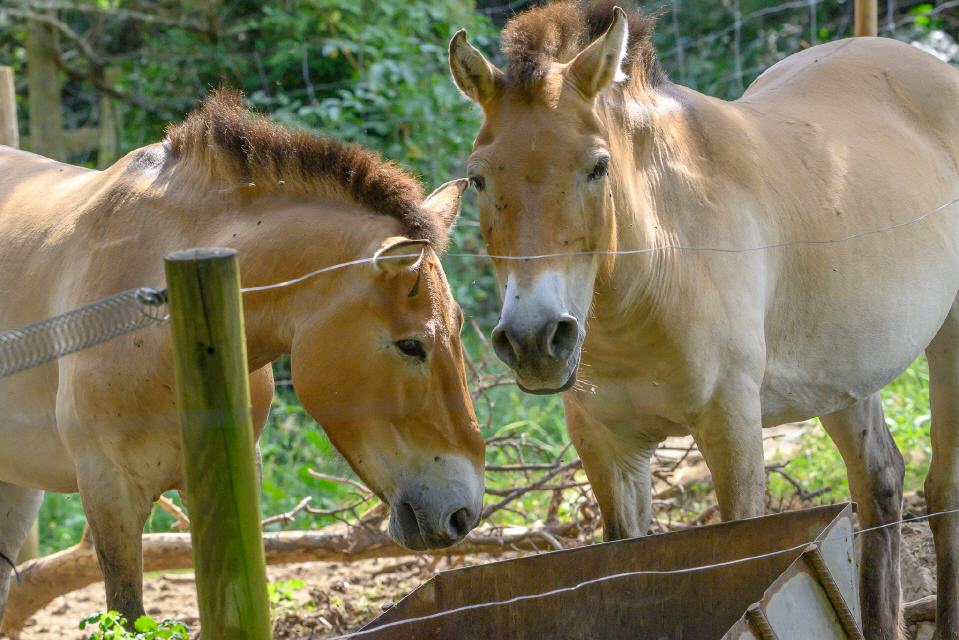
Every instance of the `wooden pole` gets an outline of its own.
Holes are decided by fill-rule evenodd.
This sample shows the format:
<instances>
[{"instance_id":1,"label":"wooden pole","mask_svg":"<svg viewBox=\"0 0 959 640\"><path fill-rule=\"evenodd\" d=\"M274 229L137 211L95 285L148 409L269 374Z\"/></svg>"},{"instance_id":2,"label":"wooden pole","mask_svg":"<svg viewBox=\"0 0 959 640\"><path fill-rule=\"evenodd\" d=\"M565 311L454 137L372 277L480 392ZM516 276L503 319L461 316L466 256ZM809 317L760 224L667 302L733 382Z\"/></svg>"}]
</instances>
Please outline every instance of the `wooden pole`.
<instances>
[{"instance_id":1,"label":"wooden pole","mask_svg":"<svg viewBox=\"0 0 959 640\"><path fill-rule=\"evenodd\" d=\"M57 65L59 54L57 34L50 25L34 20L28 20L25 45L27 61L27 76L29 107L28 111L29 137L29 150L52 159L66 161L66 153L62 122L62 104L60 71Z\"/></svg>"},{"instance_id":2,"label":"wooden pole","mask_svg":"<svg viewBox=\"0 0 959 640\"><path fill-rule=\"evenodd\" d=\"M228 249L193 249L170 254L166 259L177 406L180 418L187 500L190 510L194 562L202 635L206 639L270 640L271 634L263 542L261 532L252 420L250 412L249 377L236 252Z\"/></svg>"},{"instance_id":3,"label":"wooden pole","mask_svg":"<svg viewBox=\"0 0 959 640\"><path fill-rule=\"evenodd\" d=\"M878 0L855 0L855 29L854 33L856 37L867 36L877 36L878 32Z\"/></svg>"},{"instance_id":4,"label":"wooden pole","mask_svg":"<svg viewBox=\"0 0 959 640\"><path fill-rule=\"evenodd\" d=\"M19 148L19 137L13 69L9 67L0 66L0 144Z\"/></svg>"}]
</instances>

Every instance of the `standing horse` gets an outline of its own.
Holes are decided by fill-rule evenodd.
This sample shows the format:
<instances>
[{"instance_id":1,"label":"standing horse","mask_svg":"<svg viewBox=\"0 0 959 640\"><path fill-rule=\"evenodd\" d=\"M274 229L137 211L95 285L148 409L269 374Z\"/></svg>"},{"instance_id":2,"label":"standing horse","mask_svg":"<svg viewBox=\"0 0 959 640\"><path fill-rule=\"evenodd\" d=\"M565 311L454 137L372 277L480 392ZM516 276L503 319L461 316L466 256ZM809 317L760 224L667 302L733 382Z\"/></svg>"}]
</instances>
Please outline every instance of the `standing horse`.
<instances>
[{"instance_id":1,"label":"standing horse","mask_svg":"<svg viewBox=\"0 0 959 640\"><path fill-rule=\"evenodd\" d=\"M959 206L940 208L959 197L959 71L915 48L893 40L868 38L835 41L791 56L764 73L736 102L718 100L670 83L660 70L651 38L654 21L605 3L588 6L567 2L533 9L511 20L503 32L504 71L493 65L458 32L449 44L454 82L485 114L467 167L479 201L482 229L490 254L509 257L539 255L539 259L493 259L505 297L500 322L493 333L494 346L524 389L538 393L563 391L568 427L602 509L608 539L644 534L650 517L650 455L666 436L692 434L712 472L722 514L728 519L758 516L764 509L763 427L819 416L845 461L863 527L895 523L900 517L904 462L884 424L879 390L926 350L931 372L933 458L925 489L930 512L959 508ZM864 630L870 639L896 637L899 613L898 526L864 535L861 583ZM932 519L938 565L938 639L959 639L959 514ZM892 226L935 212L914 224L837 243L790 244L792 240L827 240ZM753 251L748 248L781 243L789 246Z\"/></svg>"},{"instance_id":2,"label":"standing horse","mask_svg":"<svg viewBox=\"0 0 959 640\"><path fill-rule=\"evenodd\" d=\"M468 391L459 335L463 317L451 295L436 253L444 249L466 180L446 184L423 201L417 181L369 151L280 126L246 111L239 96L220 92L182 124L170 128L165 142L138 149L104 172L91 171L5 148L0 151L0 326L11 327L60 313L120 290L163 282L163 256L174 248L222 245L238 249L242 282L249 287L285 281L320 267L375 255L376 261L323 274L296 285L243 296L255 423L261 431L274 393L270 362L291 354L293 383L302 404L369 487L391 507L390 535L414 550L447 546L464 537L478 520L483 492L484 448ZM170 341L166 331L140 332L0 381L0 554L14 559L39 507L43 490L80 492L105 580L108 606L133 620L143 613L141 532L154 500L165 490L182 487L179 431L174 402ZM0 618L6 601L10 568L0 559Z\"/></svg>"}]
</instances>

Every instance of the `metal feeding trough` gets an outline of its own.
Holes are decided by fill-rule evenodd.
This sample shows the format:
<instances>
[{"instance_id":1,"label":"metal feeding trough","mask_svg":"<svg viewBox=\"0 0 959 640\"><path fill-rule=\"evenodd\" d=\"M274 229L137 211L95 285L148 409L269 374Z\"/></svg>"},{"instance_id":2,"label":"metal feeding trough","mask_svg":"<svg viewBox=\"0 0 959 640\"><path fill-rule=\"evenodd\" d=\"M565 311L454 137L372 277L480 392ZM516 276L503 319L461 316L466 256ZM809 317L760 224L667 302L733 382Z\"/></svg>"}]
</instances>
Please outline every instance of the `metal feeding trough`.
<instances>
[{"instance_id":1,"label":"metal feeding trough","mask_svg":"<svg viewBox=\"0 0 959 640\"><path fill-rule=\"evenodd\" d=\"M371 640L498 639L525 640L563 639L660 640L820 640L862 638L853 546L852 506L846 503L675 532L548 553L439 573L363 629L372 631L359 637ZM476 604L501 602L411 622L401 622ZM655 574L617 575L637 571L672 572ZM747 562L729 562L752 556ZM537 597L518 597L555 592Z\"/></svg>"}]
</instances>

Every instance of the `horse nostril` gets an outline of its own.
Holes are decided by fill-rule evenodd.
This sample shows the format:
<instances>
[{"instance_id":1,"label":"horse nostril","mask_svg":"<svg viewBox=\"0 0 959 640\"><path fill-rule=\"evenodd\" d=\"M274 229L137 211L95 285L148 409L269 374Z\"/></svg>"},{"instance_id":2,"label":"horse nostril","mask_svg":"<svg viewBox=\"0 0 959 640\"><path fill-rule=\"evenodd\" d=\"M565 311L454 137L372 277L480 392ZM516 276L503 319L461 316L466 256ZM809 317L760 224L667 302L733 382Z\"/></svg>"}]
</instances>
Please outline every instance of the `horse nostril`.
<instances>
[{"instance_id":1,"label":"horse nostril","mask_svg":"<svg viewBox=\"0 0 959 640\"><path fill-rule=\"evenodd\" d=\"M397 520L404 534L409 535L421 535L418 522L413 508L411 504L407 502L401 502L397 509Z\"/></svg>"},{"instance_id":2,"label":"horse nostril","mask_svg":"<svg viewBox=\"0 0 959 640\"><path fill-rule=\"evenodd\" d=\"M469 531L471 527L470 515L468 509L462 508L450 514L447 526L447 532L450 538L454 540L458 540L465 536Z\"/></svg>"},{"instance_id":3,"label":"horse nostril","mask_svg":"<svg viewBox=\"0 0 959 640\"><path fill-rule=\"evenodd\" d=\"M513 340L509 334L509 330L504 325L500 324L494 329L491 337L495 353L503 363L510 367L514 367L518 361L518 353Z\"/></svg>"},{"instance_id":4,"label":"horse nostril","mask_svg":"<svg viewBox=\"0 0 959 640\"><path fill-rule=\"evenodd\" d=\"M548 354L557 360L564 361L568 359L575 349L578 338L578 324L575 318L567 315L561 318L555 322L547 347Z\"/></svg>"}]
</instances>

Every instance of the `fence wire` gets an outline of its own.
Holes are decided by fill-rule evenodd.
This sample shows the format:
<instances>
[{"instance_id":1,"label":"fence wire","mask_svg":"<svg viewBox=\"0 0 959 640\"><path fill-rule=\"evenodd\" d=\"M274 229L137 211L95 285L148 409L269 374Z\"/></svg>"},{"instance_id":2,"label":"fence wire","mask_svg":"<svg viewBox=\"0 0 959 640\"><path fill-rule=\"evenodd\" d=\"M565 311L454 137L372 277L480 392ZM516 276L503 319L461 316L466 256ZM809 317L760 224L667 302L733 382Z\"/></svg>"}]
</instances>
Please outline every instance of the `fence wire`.
<instances>
[{"instance_id":1,"label":"fence wire","mask_svg":"<svg viewBox=\"0 0 959 640\"><path fill-rule=\"evenodd\" d=\"M165 324L168 320L166 312L166 290L139 288L117 294L67 313L20 328L0 333L0 378L13 374L102 343L136 330ZM519 256L478 253L448 253L445 257L456 259L487 259L507 261L525 261L584 256L625 256L664 252L691 253L701 252L737 254L794 247L838 244L898 230L920 223L958 203L959 196L918 216L903 222L829 239L797 239L755 246L737 247L664 245L628 250L601 250L551 253ZM286 281L242 288L241 293L249 294L293 286L322 274L386 259L414 259L418 254L377 257L367 257L323 267Z\"/></svg>"}]
</instances>

